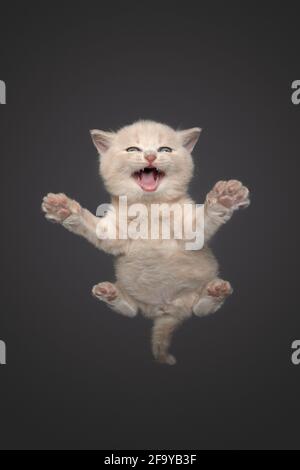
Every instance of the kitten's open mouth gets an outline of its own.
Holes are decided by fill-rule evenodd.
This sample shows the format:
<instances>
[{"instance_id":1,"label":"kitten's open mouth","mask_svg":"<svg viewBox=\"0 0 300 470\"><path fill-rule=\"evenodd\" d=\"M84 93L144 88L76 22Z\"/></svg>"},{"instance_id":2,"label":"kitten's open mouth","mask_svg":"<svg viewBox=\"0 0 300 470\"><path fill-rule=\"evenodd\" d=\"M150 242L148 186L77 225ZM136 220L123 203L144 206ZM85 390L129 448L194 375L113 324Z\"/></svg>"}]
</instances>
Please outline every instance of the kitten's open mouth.
<instances>
[{"instance_id":1,"label":"kitten's open mouth","mask_svg":"<svg viewBox=\"0 0 300 470\"><path fill-rule=\"evenodd\" d=\"M156 191L161 181L164 177L165 173L161 171L154 167L147 167L135 173L134 172L133 176L136 181L143 190L147 192L152 192Z\"/></svg>"}]
</instances>

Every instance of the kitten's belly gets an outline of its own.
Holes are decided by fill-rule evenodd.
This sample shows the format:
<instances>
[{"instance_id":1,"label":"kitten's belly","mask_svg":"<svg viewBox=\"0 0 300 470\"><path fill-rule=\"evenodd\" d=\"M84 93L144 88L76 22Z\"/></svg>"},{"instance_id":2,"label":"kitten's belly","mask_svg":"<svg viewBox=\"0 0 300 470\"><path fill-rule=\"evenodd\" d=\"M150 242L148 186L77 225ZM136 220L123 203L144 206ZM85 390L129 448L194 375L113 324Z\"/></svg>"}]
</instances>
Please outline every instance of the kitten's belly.
<instances>
[{"instance_id":1,"label":"kitten's belly","mask_svg":"<svg viewBox=\"0 0 300 470\"><path fill-rule=\"evenodd\" d=\"M200 251L191 251L179 250L178 246L176 241L169 241L165 244L159 243L137 243L133 246L128 255L120 257L117 261L116 269L118 282L123 289L138 302L154 305L161 305L170 302L180 295L186 293L198 291L212 279L216 277L218 270L218 265L210 250L207 247Z\"/></svg>"}]
</instances>

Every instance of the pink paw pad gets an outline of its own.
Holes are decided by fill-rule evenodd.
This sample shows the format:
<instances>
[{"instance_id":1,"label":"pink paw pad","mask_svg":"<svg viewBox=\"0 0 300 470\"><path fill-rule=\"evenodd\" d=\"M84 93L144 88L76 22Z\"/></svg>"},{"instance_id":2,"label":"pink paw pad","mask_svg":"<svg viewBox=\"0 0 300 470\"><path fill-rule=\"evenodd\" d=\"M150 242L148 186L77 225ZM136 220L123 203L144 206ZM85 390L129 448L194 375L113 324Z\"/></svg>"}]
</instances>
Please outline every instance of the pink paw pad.
<instances>
[{"instance_id":1,"label":"pink paw pad","mask_svg":"<svg viewBox=\"0 0 300 470\"><path fill-rule=\"evenodd\" d=\"M231 180L229 181L222 181L218 182L208 196L208 202L211 204L219 204L229 209L237 209L241 207L245 207L249 206L250 202L249 197L249 190L240 182L236 180Z\"/></svg>"},{"instance_id":2,"label":"pink paw pad","mask_svg":"<svg viewBox=\"0 0 300 470\"><path fill-rule=\"evenodd\" d=\"M224 298L232 294L233 290L229 282L225 281L217 280L210 283L207 288L207 292L209 296L217 298Z\"/></svg>"},{"instance_id":3,"label":"pink paw pad","mask_svg":"<svg viewBox=\"0 0 300 470\"><path fill-rule=\"evenodd\" d=\"M72 214L79 215L81 209L80 205L76 202L70 199L64 194L54 194L50 193L43 199L42 208L43 212L46 214L46 218L55 222L62 222L72 215Z\"/></svg>"},{"instance_id":4,"label":"pink paw pad","mask_svg":"<svg viewBox=\"0 0 300 470\"><path fill-rule=\"evenodd\" d=\"M118 293L117 289L113 284L109 283L103 283L96 285L92 290L92 292L93 296L101 300L105 300L109 302L111 302L117 299L118 295Z\"/></svg>"}]
</instances>

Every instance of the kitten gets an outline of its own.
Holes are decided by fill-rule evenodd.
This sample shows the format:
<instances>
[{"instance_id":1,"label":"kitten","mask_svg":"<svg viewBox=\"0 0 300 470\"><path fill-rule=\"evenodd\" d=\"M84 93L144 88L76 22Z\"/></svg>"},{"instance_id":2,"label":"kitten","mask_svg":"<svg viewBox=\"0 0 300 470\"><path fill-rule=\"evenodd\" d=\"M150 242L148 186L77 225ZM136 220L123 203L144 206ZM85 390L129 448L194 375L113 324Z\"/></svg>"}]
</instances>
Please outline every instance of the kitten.
<instances>
[{"instance_id":1,"label":"kitten","mask_svg":"<svg viewBox=\"0 0 300 470\"><path fill-rule=\"evenodd\" d=\"M109 220L110 214L100 219L63 194L50 194L44 198L42 207L47 219L59 223L72 232L82 236L98 248L116 257L116 283L103 282L95 286L92 291L94 297L104 302L117 312L128 317L135 317L139 311L154 322L152 340L152 348L155 359L162 363L174 365L177 361L169 352L172 335L182 322L194 314L200 317L216 312L222 305L226 298L233 292L230 283L220 279L218 275L218 264L208 245L210 239L224 223L228 221L236 210L249 205L249 190L238 181L219 181L207 196L204 208L205 220L204 232L205 242L203 249L196 251L186 251L182 240L152 240L100 239L98 235L99 225L104 229ZM189 203L196 207L188 194L188 185L193 175L194 166L191 154L200 136L201 129L197 128L181 131L177 131L163 124L150 121L139 121L116 132L91 131L91 136L100 156L100 174L108 191L112 198L112 205L118 210L119 196L127 196L128 204L144 203L148 208L153 204L163 203L169 205L175 203L183 206Z\"/></svg>"}]
</instances>

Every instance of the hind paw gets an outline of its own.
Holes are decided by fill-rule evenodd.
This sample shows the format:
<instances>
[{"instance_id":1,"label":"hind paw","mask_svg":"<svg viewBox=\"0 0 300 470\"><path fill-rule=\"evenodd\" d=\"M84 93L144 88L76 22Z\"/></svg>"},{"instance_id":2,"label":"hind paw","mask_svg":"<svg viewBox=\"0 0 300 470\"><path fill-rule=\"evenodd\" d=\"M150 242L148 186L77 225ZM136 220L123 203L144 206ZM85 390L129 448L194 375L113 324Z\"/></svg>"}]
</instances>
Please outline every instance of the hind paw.
<instances>
[{"instance_id":1,"label":"hind paw","mask_svg":"<svg viewBox=\"0 0 300 470\"><path fill-rule=\"evenodd\" d=\"M112 302L116 300L118 296L118 292L116 287L113 284L106 282L96 285L92 290L92 292L93 296L100 300L107 302Z\"/></svg>"},{"instance_id":2,"label":"hind paw","mask_svg":"<svg viewBox=\"0 0 300 470\"><path fill-rule=\"evenodd\" d=\"M210 283L207 287L207 292L209 296L216 298L224 298L232 294L233 290L229 282L220 280L215 280Z\"/></svg>"}]
</instances>

